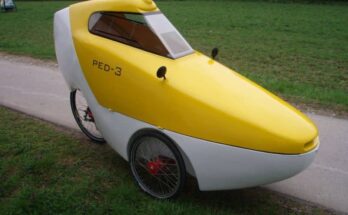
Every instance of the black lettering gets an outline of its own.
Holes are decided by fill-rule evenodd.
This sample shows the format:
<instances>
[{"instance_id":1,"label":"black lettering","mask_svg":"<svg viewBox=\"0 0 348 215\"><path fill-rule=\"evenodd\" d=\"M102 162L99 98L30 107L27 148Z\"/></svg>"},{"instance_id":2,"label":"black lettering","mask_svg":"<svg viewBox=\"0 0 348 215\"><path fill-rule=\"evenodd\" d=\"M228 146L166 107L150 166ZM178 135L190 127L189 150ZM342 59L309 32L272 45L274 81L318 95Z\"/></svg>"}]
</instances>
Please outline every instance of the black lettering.
<instances>
[{"instance_id":1,"label":"black lettering","mask_svg":"<svg viewBox=\"0 0 348 215\"><path fill-rule=\"evenodd\" d=\"M116 76L121 76L122 74L122 68L117 66L113 68L108 64L107 64L95 59L92 60L92 65L93 67L97 67L97 68L106 72L113 71Z\"/></svg>"},{"instance_id":2,"label":"black lettering","mask_svg":"<svg viewBox=\"0 0 348 215\"><path fill-rule=\"evenodd\" d=\"M104 70L103 69L103 65L105 65L101 62L99 62L98 65L98 69Z\"/></svg>"},{"instance_id":3,"label":"black lettering","mask_svg":"<svg viewBox=\"0 0 348 215\"><path fill-rule=\"evenodd\" d=\"M122 68L120 67L116 67L115 72L116 77L117 76L121 76L122 70Z\"/></svg>"},{"instance_id":4,"label":"black lettering","mask_svg":"<svg viewBox=\"0 0 348 215\"><path fill-rule=\"evenodd\" d=\"M105 64L104 67L104 71L108 72L109 70L110 72L110 66L107 64Z\"/></svg>"}]
</instances>

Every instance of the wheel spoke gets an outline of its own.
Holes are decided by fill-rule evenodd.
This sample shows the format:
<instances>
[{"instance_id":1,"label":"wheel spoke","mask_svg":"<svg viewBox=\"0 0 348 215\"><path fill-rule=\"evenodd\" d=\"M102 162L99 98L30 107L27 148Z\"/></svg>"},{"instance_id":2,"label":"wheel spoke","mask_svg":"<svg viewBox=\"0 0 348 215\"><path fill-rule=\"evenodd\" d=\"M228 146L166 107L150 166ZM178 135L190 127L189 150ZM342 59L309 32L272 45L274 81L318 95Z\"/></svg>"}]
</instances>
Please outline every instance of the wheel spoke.
<instances>
[{"instance_id":1,"label":"wheel spoke","mask_svg":"<svg viewBox=\"0 0 348 215\"><path fill-rule=\"evenodd\" d=\"M81 129L85 134L93 140L100 143L104 142L104 140L101 134L97 128L95 123L94 120L92 113L89 108L87 102L82 93L79 89L72 93L75 93L74 99L75 100L70 102L74 102L74 106L75 110L75 112L73 108L73 113L75 116L75 118Z\"/></svg>"},{"instance_id":2,"label":"wheel spoke","mask_svg":"<svg viewBox=\"0 0 348 215\"><path fill-rule=\"evenodd\" d=\"M145 191L154 196L160 198L165 198L169 197L177 192L179 188L181 183L180 174L180 167L177 158L174 154L172 150L164 143L160 139L152 137L143 137L137 147L134 153L131 164L133 165L133 170L134 175L141 186Z\"/></svg>"}]
</instances>

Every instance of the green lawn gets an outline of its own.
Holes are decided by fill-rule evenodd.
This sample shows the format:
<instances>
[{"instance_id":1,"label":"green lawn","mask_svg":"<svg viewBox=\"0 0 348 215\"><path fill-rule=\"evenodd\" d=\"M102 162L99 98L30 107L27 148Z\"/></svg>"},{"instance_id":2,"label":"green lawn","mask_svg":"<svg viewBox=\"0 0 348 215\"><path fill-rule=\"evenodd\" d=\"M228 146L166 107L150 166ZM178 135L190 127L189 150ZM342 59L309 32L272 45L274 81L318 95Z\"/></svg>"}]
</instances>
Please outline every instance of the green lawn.
<instances>
[{"instance_id":1,"label":"green lawn","mask_svg":"<svg viewBox=\"0 0 348 215\"><path fill-rule=\"evenodd\" d=\"M308 103L315 103L348 112L348 4L307 4L228 1L165 1L157 2L159 6L190 42L194 48L208 54L213 47L220 47L219 59L220 61L265 87L291 100ZM18 2L18 13L0 13L0 51L28 55L39 58L54 59L54 54L52 34L52 20L53 12L70 4L70 2Z\"/></svg>"},{"instance_id":2,"label":"green lawn","mask_svg":"<svg viewBox=\"0 0 348 215\"><path fill-rule=\"evenodd\" d=\"M133 182L130 173L127 162L122 159L107 145L95 145L83 137L80 133L58 127L53 125L4 108L0 106L0 214L115 214L130 215L141 214L158 215L162 214L166 215L187 214L193 215L220 214L332 214L332 212L292 200L273 192L260 188L247 189L236 191L212 192L198 192L193 179L188 183L184 192L177 201L157 201L140 192Z\"/></svg>"}]
</instances>

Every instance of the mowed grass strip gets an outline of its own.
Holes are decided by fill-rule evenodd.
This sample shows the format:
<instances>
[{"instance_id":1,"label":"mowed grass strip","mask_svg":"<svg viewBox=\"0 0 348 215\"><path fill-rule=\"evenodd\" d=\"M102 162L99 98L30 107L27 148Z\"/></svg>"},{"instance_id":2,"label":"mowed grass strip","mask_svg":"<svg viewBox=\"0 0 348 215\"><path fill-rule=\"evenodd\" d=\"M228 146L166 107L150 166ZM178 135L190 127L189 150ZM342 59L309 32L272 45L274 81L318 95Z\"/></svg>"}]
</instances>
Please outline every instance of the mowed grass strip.
<instances>
[{"instance_id":1,"label":"mowed grass strip","mask_svg":"<svg viewBox=\"0 0 348 215\"><path fill-rule=\"evenodd\" d=\"M191 43L194 48L209 55L212 47L220 47L219 61L232 68L270 90L286 98L307 103L313 103L348 112L348 3L334 4L310 4L255 2L231 1L158 1L157 3L161 9ZM18 13L0 13L0 50L12 53L23 54L46 59L55 59L52 32L53 13L74 2L51 2L18 2Z\"/></svg>"},{"instance_id":2,"label":"mowed grass strip","mask_svg":"<svg viewBox=\"0 0 348 215\"><path fill-rule=\"evenodd\" d=\"M338 105L348 111L348 4L332 5L302 4L288 4L261 2L215 1L185 1L181 2L164 2L160 4L161 8L183 33L193 46L209 55L213 47L220 47L219 59L222 63L232 68L270 90L288 98L294 98L299 101L312 102L317 102L323 105Z\"/></svg>"},{"instance_id":3,"label":"mowed grass strip","mask_svg":"<svg viewBox=\"0 0 348 215\"><path fill-rule=\"evenodd\" d=\"M38 1L36 2L16 2L18 10L17 12L0 13L0 51L5 51L10 53L27 55L30 56L45 59L55 59L53 32L53 16L56 11L74 3L70 1L65 2L59 1Z\"/></svg>"},{"instance_id":4,"label":"mowed grass strip","mask_svg":"<svg viewBox=\"0 0 348 215\"><path fill-rule=\"evenodd\" d=\"M146 215L161 214L165 215L188 214L192 215L219 214L332 214L330 211L286 198L276 193L261 188L247 189L236 191L214 192L198 192L194 180L190 180L186 187L185 192L176 201L157 201L142 193L135 185L132 180L127 162L122 159L108 145L95 145L85 138L78 132L70 131L7 109L0 106L0 214L129 214L141 214Z\"/></svg>"}]
</instances>

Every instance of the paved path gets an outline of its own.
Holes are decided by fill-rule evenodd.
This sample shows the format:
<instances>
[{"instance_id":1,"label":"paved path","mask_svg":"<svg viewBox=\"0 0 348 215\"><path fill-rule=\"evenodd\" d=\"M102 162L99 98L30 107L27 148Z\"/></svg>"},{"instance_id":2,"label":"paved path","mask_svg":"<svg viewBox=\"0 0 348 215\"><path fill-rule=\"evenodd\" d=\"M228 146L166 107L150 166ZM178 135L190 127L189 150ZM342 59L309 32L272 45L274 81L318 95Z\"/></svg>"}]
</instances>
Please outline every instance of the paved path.
<instances>
[{"instance_id":1,"label":"paved path","mask_svg":"<svg viewBox=\"0 0 348 215\"><path fill-rule=\"evenodd\" d=\"M313 164L306 170L300 174L287 180L273 184L267 186L268 188L334 209L343 212L348 213L348 120L340 119L317 115L309 114L309 115L319 127L321 142L321 148ZM17 62L6 59L0 59L0 105L4 105L43 119L72 128L77 128L73 119L70 108L69 99L69 92L61 75L56 67L46 67Z\"/></svg>"}]
</instances>

